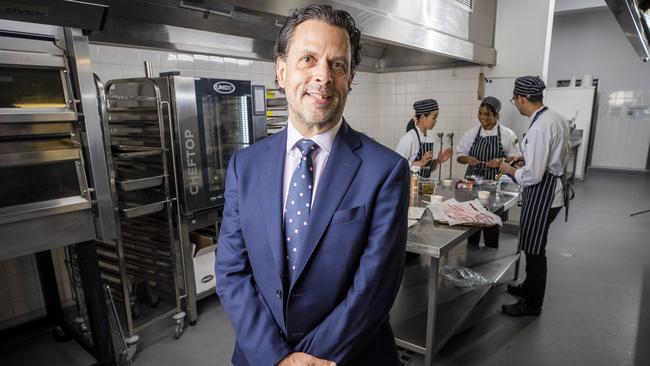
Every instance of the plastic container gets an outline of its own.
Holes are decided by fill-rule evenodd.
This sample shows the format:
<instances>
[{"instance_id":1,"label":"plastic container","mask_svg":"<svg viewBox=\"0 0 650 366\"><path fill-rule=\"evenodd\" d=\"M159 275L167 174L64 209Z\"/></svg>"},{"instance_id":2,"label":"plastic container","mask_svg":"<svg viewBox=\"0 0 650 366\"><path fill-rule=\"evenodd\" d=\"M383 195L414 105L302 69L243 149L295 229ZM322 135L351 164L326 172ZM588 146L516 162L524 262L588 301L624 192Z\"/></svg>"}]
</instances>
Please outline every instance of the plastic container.
<instances>
[{"instance_id":1,"label":"plastic container","mask_svg":"<svg viewBox=\"0 0 650 366\"><path fill-rule=\"evenodd\" d=\"M417 206L417 202L419 193L419 181L420 179L419 174L420 166L411 166L411 169L409 189L410 195L409 194L410 202L410 206Z\"/></svg>"},{"instance_id":2,"label":"plastic container","mask_svg":"<svg viewBox=\"0 0 650 366\"><path fill-rule=\"evenodd\" d=\"M488 204L490 200L490 192L488 191L478 191L478 198L480 203L483 204Z\"/></svg>"}]
</instances>

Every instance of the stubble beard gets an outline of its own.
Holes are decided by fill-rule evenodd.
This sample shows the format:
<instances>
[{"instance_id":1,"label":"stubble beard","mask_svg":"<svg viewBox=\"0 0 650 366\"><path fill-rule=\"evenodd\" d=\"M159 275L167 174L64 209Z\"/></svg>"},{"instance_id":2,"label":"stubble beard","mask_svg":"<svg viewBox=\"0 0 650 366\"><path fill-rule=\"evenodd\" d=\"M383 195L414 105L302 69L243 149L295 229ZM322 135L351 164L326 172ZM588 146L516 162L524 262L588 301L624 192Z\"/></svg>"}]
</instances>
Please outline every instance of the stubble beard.
<instances>
[{"instance_id":1,"label":"stubble beard","mask_svg":"<svg viewBox=\"0 0 650 366\"><path fill-rule=\"evenodd\" d=\"M335 92L332 96L332 101L330 106L317 107L319 106L310 107L311 111L307 111L303 106L292 98L288 98L288 103L292 118L295 117L295 122L302 123L308 126L320 126L335 125L339 120L342 114L347 98L347 94L343 95L338 94Z\"/></svg>"}]
</instances>

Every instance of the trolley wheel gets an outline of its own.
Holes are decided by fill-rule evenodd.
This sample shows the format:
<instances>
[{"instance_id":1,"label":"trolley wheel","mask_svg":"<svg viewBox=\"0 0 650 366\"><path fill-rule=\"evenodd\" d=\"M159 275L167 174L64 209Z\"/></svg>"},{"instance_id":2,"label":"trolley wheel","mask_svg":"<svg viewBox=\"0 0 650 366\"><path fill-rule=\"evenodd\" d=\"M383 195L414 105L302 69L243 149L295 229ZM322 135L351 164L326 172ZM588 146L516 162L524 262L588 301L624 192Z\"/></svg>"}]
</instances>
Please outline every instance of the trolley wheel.
<instances>
[{"instance_id":1,"label":"trolley wheel","mask_svg":"<svg viewBox=\"0 0 650 366\"><path fill-rule=\"evenodd\" d=\"M55 326L52 330L52 334L54 339L58 342L62 342L61 343L70 341L73 338L60 326Z\"/></svg>"},{"instance_id":2,"label":"trolley wheel","mask_svg":"<svg viewBox=\"0 0 650 366\"><path fill-rule=\"evenodd\" d=\"M175 339L180 339L184 332L184 323L182 320L181 322L176 324L175 331Z\"/></svg>"},{"instance_id":3,"label":"trolley wheel","mask_svg":"<svg viewBox=\"0 0 650 366\"><path fill-rule=\"evenodd\" d=\"M189 322L190 326L195 326L197 322L196 320L192 321Z\"/></svg>"},{"instance_id":4,"label":"trolley wheel","mask_svg":"<svg viewBox=\"0 0 650 366\"><path fill-rule=\"evenodd\" d=\"M185 327L185 318L186 314L184 312L180 312L178 313L173 315L173 319L175 324L175 338L178 339L181 337L184 331Z\"/></svg>"}]
</instances>

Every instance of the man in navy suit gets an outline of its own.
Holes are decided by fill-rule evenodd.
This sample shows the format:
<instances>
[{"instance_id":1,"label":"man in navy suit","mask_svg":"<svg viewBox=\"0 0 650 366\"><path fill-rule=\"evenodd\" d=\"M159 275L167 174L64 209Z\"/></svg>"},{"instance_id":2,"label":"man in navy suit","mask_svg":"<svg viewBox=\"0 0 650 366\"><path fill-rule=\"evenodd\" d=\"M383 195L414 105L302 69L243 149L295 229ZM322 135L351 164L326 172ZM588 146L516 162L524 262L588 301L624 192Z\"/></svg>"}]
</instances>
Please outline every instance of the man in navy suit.
<instances>
[{"instance_id":1,"label":"man in navy suit","mask_svg":"<svg viewBox=\"0 0 650 366\"><path fill-rule=\"evenodd\" d=\"M408 189L408 163L394 152L352 129L341 116L360 57L360 33L349 13L326 6L310 6L294 11L280 32L276 45L276 72L278 85L285 90L289 108L289 121L286 129L235 154L230 161L226 180L225 203L216 256L217 292L235 330L236 340L232 361L235 366L296 365L399 365L396 347L389 321L389 313L399 288L403 269L407 231Z\"/></svg>"}]
</instances>

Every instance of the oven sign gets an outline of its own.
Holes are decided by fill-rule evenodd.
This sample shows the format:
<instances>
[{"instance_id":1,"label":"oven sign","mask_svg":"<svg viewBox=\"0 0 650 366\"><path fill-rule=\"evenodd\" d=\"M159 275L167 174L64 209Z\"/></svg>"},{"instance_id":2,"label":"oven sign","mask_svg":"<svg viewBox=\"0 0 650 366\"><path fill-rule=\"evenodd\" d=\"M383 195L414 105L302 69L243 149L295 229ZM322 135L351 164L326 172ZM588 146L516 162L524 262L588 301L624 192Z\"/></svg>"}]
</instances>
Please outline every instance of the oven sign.
<instances>
[{"instance_id":1,"label":"oven sign","mask_svg":"<svg viewBox=\"0 0 650 366\"><path fill-rule=\"evenodd\" d=\"M195 137L191 131L186 129L184 132L185 162L186 170L186 174L188 186L188 190L191 195L197 195L199 191L199 173L195 159L196 154L195 150L196 146Z\"/></svg>"},{"instance_id":2,"label":"oven sign","mask_svg":"<svg viewBox=\"0 0 650 366\"><path fill-rule=\"evenodd\" d=\"M225 81L221 81L219 82L218 82L213 85L213 89L217 92L223 94L229 94L235 91L235 87L232 83Z\"/></svg>"}]
</instances>

